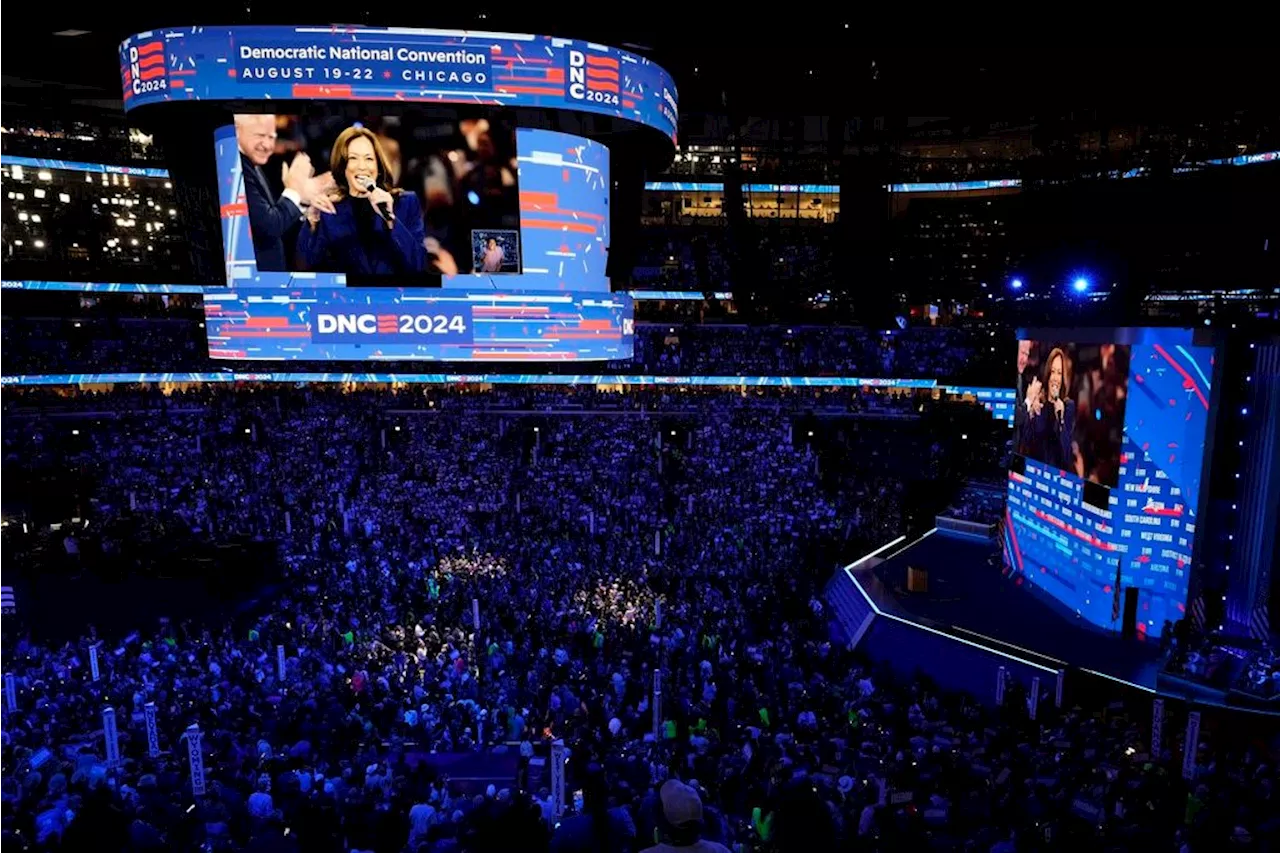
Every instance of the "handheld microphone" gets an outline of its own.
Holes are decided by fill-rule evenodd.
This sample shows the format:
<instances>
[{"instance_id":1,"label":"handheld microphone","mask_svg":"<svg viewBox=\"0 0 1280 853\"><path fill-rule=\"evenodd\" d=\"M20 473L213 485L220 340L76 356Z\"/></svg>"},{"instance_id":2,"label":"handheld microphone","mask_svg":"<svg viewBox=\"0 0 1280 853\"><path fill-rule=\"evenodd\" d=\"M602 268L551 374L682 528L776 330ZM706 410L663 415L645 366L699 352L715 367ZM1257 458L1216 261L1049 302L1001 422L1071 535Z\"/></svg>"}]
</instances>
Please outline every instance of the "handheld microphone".
<instances>
[{"instance_id":1,"label":"handheld microphone","mask_svg":"<svg viewBox=\"0 0 1280 853\"><path fill-rule=\"evenodd\" d=\"M374 206L380 217L389 225L394 222L395 216L388 203L382 201ZM368 176L361 175L355 178L356 183L366 192L370 192L377 187L374 179Z\"/></svg>"}]
</instances>

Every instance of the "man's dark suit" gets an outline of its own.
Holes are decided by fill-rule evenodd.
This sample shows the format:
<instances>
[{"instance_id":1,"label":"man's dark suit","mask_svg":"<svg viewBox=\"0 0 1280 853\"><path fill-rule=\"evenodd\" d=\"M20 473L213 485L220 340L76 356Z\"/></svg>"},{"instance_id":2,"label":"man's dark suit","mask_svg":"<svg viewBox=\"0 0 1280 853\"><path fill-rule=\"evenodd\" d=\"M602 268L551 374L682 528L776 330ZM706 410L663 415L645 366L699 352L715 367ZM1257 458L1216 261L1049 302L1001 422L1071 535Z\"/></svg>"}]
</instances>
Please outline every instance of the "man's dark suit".
<instances>
[{"instance_id":1,"label":"man's dark suit","mask_svg":"<svg viewBox=\"0 0 1280 853\"><path fill-rule=\"evenodd\" d=\"M263 172L248 158L241 153L241 160L246 202L258 270L285 271L289 269L286 261L284 236L299 225L302 213L299 207L291 200L283 196L275 200Z\"/></svg>"},{"instance_id":2,"label":"man's dark suit","mask_svg":"<svg viewBox=\"0 0 1280 853\"><path fill-rule=\"evenodd\" d=\"M1026 407L1025 397L1030 383L1037 376L1035 367L1028 366L1017 377L1015 398L1014 439L1014 449L1016 453L1026 455L1029 438L1027 429L1029 416Z\"/></svg>"}]
</instances>

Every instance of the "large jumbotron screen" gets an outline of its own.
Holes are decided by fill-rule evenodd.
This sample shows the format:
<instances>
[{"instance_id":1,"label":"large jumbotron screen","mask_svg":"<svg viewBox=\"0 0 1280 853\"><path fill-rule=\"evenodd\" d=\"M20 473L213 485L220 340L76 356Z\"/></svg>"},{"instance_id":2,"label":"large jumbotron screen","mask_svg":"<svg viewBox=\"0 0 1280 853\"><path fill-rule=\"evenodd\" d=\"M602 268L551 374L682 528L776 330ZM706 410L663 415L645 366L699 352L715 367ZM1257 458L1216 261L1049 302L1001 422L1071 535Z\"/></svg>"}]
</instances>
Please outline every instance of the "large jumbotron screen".
<instances>
[{"instance_id":1,"label":"large jumbotron screen","mask_svg":"<svg viewBox=\"0 0 1280 853\"><path fill-rule=\"evenodd\" d=\"M645 58L600 44L534 35L346 26L340 27L196 27L139 33L120 45L126 109L169 114L176 102L210 128L213 171L218 184L226 290L207 289L205 303L211 357L238 360L433 360L580 361L629 358L632 350L632 303L626 294L612 294L606 272L609 243L610 151L600 137L623 139L629 149L672 153L677 119L675 86L665 71ZM561 122L548 111L588 114Z\"/></svg>"},{"instance_id":2,"label":"large jumbotron screen","mask_svg":"<svg viewBox=\"0 0 1280 853\"><path fill-rule=\"evenodd\" d=\"M1192 331L1175 329L1125 329L1100 332L1029 332L1019 336L1016 376L1015 450L1026 464L1009 472L1003 546L1011 570L1046 592L1082 619L1104 628L1120 628L1122 589L1139 589L1136 629L1153 637L1184 615L1192 569L1213 398L1214 347L1194 342Z\"/></svg>"},{"instance_id":3,"label":"large jumbotron screen","mask_svg":"<svg viewBox=\"0 0 1280 853\"><path fill-rule=\"evenodd\" d=\"M337 105L302 114L242 113L234 115L234 155L224 129L216 135L219 177L248 217L250 258L228 252L229 281L252 261L257 273L342 273L351 285L390 286L439 284L439 276L476 273L501 275L520 272L520 219L515 117L498 112L472 114L398 108L346 110Z\"/></svg>"},{"instance_id":4,"label":"large jumbotron screen","mask_svg":"<svg viewBox=\"0 0 1280 853\"><path fill-rule=\"evenodd\" d=\"M227 280L239 291L273 290L259 295L206 294L207 327L212 357L231 359L282 359L581 360L630 356L630 299L611 292L605 272L609 237L609 151L602 143L541 129L510 129L495 119L430 119L418 112L409 121L441 130L418 144L378 141L374 161L387 164L386 186L395 192L396 218L388 225L366 207L363 223L345 209L368 198L346 197L333 204L333 211L292 217L280 232L261 237L253 222L252 196L279 199L290 163L283 155L314 146L313 178L332 172L334 143L347 127L378 127L374 121L321 118L302 142L277 143L260 168L243 154L246 124L264 122L261 114L220 129L214 144L220 187ZM297 125L297 116L271 116L281 132ZM404 209L418 216L413 225L405 225ZM394 126L404 127L405 113L396 112ZM477 152L495 152L488 160L474 157ZM500 139L486 138L501 127Z\"/></svg>"}]
</instances>

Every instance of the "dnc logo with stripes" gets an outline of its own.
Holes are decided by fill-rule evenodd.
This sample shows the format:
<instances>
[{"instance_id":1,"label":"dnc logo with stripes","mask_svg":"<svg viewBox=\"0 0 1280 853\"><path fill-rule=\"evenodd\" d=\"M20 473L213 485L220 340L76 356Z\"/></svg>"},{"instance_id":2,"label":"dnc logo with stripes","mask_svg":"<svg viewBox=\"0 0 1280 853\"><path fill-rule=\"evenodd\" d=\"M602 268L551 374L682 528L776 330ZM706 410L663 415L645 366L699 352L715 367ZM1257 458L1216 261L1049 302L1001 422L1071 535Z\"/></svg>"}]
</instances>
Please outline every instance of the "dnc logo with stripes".
<instances>
[{"instance_id":1,"label":"dnc logo with stripes","mask_svg":"<svg viewBox=\"0 0 1280 853\"><path fill-rule=\"evenodd\" d=\"M585 101L614 106L620 105L620 64L618 59L608 56L589 55L575 49L569 49L567 56L568 98L578 101Z\"/></svg>"},{"instance_id":2,"label":"dnc logo with stripes","mask_svg":"<svg viewBox=\"0 0 1280 853\"><path fill-rule=\"evenodd\" d=\"M134 95L159 92L168 89L168 83L166 71L164 43L158 39L135 45L130 45L128 49L128 66L125 72L125 81L127 89Z\"/></svg>"}]
</instances>

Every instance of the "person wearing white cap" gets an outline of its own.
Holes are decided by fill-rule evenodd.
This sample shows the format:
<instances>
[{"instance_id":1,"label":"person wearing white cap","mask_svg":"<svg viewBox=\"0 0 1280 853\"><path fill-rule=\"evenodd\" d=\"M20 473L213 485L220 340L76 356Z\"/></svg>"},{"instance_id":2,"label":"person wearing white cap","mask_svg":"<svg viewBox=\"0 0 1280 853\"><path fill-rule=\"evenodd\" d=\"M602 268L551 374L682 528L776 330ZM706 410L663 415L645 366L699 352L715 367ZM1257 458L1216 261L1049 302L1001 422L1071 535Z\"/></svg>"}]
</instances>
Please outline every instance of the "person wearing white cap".
<instances>
[{"instance_id":1,"label":"person wearing white cap","mask_svg":"<svg viewBox=\"0 0 1280 853\"><path fill-rule=\"evenodd\" d=\"M701 838L704 820L703 808L699 795L695 789L678 780L670 779L663 784L659 792L661 809L654 845L646 849L641 853L729 853L728 848L721 844Z\"/></svg>"}]
</instances>

